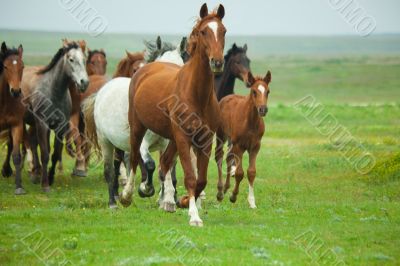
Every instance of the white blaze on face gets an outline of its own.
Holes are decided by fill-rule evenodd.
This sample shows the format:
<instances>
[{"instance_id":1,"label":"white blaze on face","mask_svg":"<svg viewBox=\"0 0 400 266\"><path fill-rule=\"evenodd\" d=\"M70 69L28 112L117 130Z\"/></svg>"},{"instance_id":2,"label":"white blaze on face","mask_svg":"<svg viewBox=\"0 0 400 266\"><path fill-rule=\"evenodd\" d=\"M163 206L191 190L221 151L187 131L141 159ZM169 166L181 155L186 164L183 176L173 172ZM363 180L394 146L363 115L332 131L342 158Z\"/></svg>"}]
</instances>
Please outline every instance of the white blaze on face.
<instances>
[{"instance_id":1,"label":"white blaze on face","mask_svg":"<svg viewBox=\"0 0 400 266\"><path fill-rule=\"evenodd\" d=\"M13 60L12 64L15 65L17 64L17 60Z\"/></svg>"},{"instance_id":2,"label":"white blaze on face","mask_svg":"<svg viewBox=\"0 0 400 266\"><path fill-rule=\"evenodd\" d=\"M259 85L258 88L258 90L262 93L260 94L264 94L266 89L265 88L263 85Z\"/></svg>"},{"instance_id":3,"label":"white blaze on face","mask_svg":"<svg viewBox=\"0 0 400 266\"><path fill-rule=\"evenodd\" d=\"M212 30L215 36L216 41L218 41L217 33L218 31L217 32L218 28L218 23L214 21L215 22L210 22L208 23L208 27Z\"/></svg>"},{"instance_id":4,"label":"white blaze on face","mask_svg":"<svg viewBox=\"0 0 400 266\"><path fill-rule=\"evenodd\" d=\"M139 66L139 68L143 67L145 64L144 63L140 63Z\"/></svg>"}]
</instances>

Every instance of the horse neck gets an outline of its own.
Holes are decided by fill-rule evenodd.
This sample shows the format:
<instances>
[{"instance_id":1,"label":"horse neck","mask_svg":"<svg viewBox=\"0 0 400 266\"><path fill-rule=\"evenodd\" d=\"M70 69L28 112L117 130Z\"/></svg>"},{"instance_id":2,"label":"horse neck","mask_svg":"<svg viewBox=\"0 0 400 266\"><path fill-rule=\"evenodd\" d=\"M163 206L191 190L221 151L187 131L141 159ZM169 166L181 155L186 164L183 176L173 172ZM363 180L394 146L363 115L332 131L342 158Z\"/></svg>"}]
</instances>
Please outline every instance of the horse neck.
<instances>
[{"instance_id":1,"label":"horse neck","mask_svg":"<svg viewBox=\"0 0 400 266\"><path fill-rule=\"evenodd\" d=\"M236 77L231 70L230 63L229 59L227 63L227 67L225 67L223 72L222 75L215 78L215 87L218 101L220 100L224 97L228 95L234 94L234 89L235 81Z\"/></svg>"},{"instance_id":2,"label":"horse neck","mask_svg":"<svg viewBox=\"0 0 400 266\"><path fill-rule=\"evenodd\" d=\"M57 63L53 70L50 70L52 71L46 73L46 74L51 82L50 83L51 93L53 97L57 100L61 100L64 95L68 92L69 86L71 82L71 78L66 74L64 67L64 60L60 59Z\"/></svg>"},{"instance_id":3,"label":"horse neck","mask_svg":"<svg viewBox=\"0 0 400 266\"><path fill-rule=\"evenodd\" d=\"M129 77L129 67L130 63L128 59L127 58L123 58L118 65L116 70L113 76L113 78L122 77Z\"/></svg>"},{"instance_id":4,"label":"horse neck","mask_svg":"<svg viewBox=\"0 0 400 266\"><path fill-rule=\"evenodd\" d=\"M188 93L191 93L191 97L196 100L194 102L199 104L200 107L205 107L209 102L213 96L214 90L214 85L213 74L210 67L208 58L202 46L199 44L194 53L194 55L189 61L186 68L182 68L182 72L183 71L191 72L188 75L191 79Z\"/></svg>"},{"instance_id":5,"label":"horse neck","mask_svg":"<svg viewBox=\"0 0 400 266\"><path fill-rule=\"evenodd\" d=\"M257 129L259 124L258 121L261 119L259 115L256 107L254 104L254 103L251 98L251 95L248 95L246 98L245 108L247 116L248 126L250 128L252 128Z\"/></svg>"},{"instance_id":6,"label":"horse neck","mask_svg":"<svg viewBox=\"0 0 400 266\"><path fill-rule=\"evenodd\" d=\"M1 106L6 106L6 103L9 102L10 96L11 96L8 89L8 84L5 79L4 76L4 72L0 74L0 102Z\"/></svg>"}]
</instances>

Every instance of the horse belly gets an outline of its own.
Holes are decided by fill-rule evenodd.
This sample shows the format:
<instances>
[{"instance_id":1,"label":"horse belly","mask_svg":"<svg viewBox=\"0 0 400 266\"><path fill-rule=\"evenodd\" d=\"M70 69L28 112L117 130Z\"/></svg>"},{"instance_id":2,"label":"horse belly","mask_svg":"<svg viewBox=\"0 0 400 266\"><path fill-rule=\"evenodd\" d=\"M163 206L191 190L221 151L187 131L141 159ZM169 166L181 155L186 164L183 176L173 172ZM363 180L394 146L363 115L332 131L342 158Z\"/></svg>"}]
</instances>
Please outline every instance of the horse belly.
<instances>
[{"instance_id":1,"label":"horse belly","mask_svg":"<svg viewBox=\"0 0 400 266\"><path fill-rule=\"evenodd\" d=\"M128 99L130 78L116 78L107 83L101 88L96 97L94 113L97 131L99 138L111 142L116 147L125 151L130 151L129 137L130 135L128 119Z\"/></svg>"}]
</instances>

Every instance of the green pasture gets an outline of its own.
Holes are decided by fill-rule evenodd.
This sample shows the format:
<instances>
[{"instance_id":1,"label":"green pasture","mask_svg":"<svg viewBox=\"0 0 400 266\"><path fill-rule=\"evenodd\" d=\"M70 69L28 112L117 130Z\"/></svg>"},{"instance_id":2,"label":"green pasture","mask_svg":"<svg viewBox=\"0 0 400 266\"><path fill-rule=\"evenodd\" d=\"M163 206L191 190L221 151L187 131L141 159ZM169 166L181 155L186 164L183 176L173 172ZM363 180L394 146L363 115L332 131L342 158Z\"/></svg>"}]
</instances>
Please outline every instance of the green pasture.
<instances>
[{"instance_id":1,"label":"green pasture","mask_svg":"<svg viewBox=\"0 0 400 266\"><path fill-rule=\"evenodd\" d=\"M14 196L14 178L0 178L0 265L55 265L64 263L74 265L328 265L400 265L400 259L400 46L400 38L396 36L375 36L359 49L357 44L362 42L356 38L345 37L317 38L311 41L304 37L298 37L299 49L292 48L296 37L270 37L238 37L238 44L248 43L252 69L255 74L265 74L267 69L271 70L272 78L269 113L265 119L266 128L257 162L257 175L255 183L256 210L249 209L247 201L247 179L242 182L236 204L229 203L229 195L219 204L216 199L217 172L214 160L210 160L205 200L200 215L204 222L204 228L189 227L187 210L178 209L176 213L166 213L157 207L157 197L142 199L135 193L133 206L112 211L107 208L108 191L100 168L91 167L88 178L71 177L73 160L64 153L64 171L58 173L50 194L41 193L40 186L31 184L26 168L23 172L23 182L27 195ZM359 173L354 164L337 148L339 144L326 134L321 133L321 125L312 124L317 120L307 115L307 106L298 107L298 102L308 96L323 106L323 114L330 115L352 135L354 145L371 154L376 161L375 166L366 174ZM16 45L22 42L25 49L25 65L46 64L60 44L61 33L8 32L0 29L0 39ZM106 35L98 39L88 39L88 47L105 48L109 56L108 73L110 77L125 49L136 51L143 50L142 39L155 36ZM180 196L185 194L182 171L178 168L178 192ZM244 95L248 91L238 81L237 92ZM0 151L0 161L5 158L5 145ZM65 37L84 37L75 33ZM230 37L228 46L236 39ZM169 40L179 40L170 35ZM329 45L329 39L337 46ZM247 169L247 156L244 164Z\"/></svg>"}]
</instances>

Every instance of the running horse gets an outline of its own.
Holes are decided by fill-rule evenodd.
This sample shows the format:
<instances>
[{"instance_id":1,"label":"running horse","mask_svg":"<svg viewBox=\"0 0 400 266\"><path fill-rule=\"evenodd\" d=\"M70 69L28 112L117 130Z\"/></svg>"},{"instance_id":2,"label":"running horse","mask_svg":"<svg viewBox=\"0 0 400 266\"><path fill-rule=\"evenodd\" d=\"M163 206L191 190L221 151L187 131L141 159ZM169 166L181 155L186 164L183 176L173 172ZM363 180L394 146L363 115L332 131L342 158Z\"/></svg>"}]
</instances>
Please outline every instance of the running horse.
<instances>
[{"instance_id":1,"label":"running horse","mask_svg":"<svg viewBox=\"0 0 400 266\"><path fill-rule=\"evenodd\" d=\"M165 138L170 140L166 150L161 157L161 170L164 176L168 174L175 161L178 153L184 173L184 182L188 195L180 200L179 205L183 207L189 206L190 226L202 226L203 222L200 218L196 204L196 200L207 184L207 172L213 138L219 124L220 111L214 91L214 73L219 73L223 71L224 58L223 54L226 30L222 22L225 12L224 8L221 4L216 11L209 14L207 5L203 4L200 10L200 16L189 37L188 50L191 57L182 68L174 64L154 62L143 67L132 77L129 90L129 117L131 152L131 171L127 182L120 196L120 202L125 206L131 205L136 170L140 157L140 145L147 129L149 129ZM196 161L191 160L191 150L193 150L197 157ZM193 171L196 165L199 171Z\"/></svg>"},{"instance_id":2,"label":"running horse","mask_svg":"<svg viewBox=\"0 0 400 266\"><path fill-rule=\"evenodd\" d=\"M16 177L15 182L16 186L15 193L17 195L25 194L25 191L22 186L21 173L22 164L21 149L21 145L23 141L24 124L23 119L26 110L21 100L21 83L24 65L22 60L23 50L22 44L16 49L9 49L4 41L1 46L0 55L0 131L9 130L8 148L11 152L16 172ZM8 177L12 175L12 170L8 159L2 169L2 174L4 177Z\"/></svg>"},{"instance_id":3,"label":"running horse","mask_svg":"<svg viewBox=\"0 0 400 266\"><path fill-rule=\"evenodd\" d=\"M60 159L63 145L63 139L70 129L69 122L71 111L71 100L69 92L70 85L74 83L77 90L82 93L88 88L89 81L85 67L85 62L84 47L77 42L70 42L63 39L63 45L57 52L47 66L43 67L31 67L25 69L22 81L22 90L24 97L24 102L28 109L26 116L26 122L32 126L36 131L36 137L30 139L36 143L32 143L32 154L37 157L37 144L39 144L41 153L41 181L43 192L51 191L49 186L54 182L55 166ZM48 173L47 169L50 150L49 135L51 130L55 131L54 148L53 154L51 159L52 164ZM33 160L38 162L38 157Z\"/></svg>"}]
</instances>

